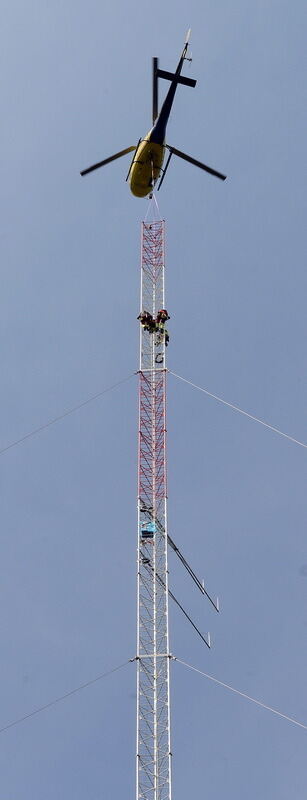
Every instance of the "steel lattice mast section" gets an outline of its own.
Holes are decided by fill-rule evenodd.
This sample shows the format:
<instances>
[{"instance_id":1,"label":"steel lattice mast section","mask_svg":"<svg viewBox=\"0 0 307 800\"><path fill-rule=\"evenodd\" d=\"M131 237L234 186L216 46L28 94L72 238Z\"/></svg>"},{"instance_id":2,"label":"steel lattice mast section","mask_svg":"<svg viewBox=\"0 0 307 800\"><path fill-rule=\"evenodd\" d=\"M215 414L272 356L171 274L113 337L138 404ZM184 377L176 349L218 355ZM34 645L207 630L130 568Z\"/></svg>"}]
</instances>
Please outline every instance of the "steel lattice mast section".
<instances>
[{"instance_id":1,"label":"steel lattice mast section","mask_svg":"<svg viewBox=\"0 0 307 800\"><path fill-rule=\"evenodd\" d=\"M170 706L169 685L168 577L167 552L167 493L166 470L166 387L165 336L158 332L150 332L140 325L139 413L138 496L137 594L137 749L136 800L171 800ZM141 243L141 310L147 310L155 320L158 310L165 308L164 283L165 231L164 221L142 222Z\"/></svg>"}]
</instances>

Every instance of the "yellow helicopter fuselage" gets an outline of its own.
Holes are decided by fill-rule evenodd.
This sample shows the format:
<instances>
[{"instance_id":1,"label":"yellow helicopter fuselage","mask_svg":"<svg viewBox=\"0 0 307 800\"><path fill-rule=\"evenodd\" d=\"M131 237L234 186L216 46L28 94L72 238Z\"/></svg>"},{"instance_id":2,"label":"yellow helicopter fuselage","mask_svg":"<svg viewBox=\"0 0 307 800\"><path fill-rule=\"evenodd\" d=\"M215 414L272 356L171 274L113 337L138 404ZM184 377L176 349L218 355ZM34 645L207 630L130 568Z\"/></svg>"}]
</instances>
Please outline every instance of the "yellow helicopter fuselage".
<instances>
[{"instance_id":1,"label":"yellow helicopter fuselage","mask_svg":"<svg viewBox=\"0 0 307 800\"><path fill-rule=\"evenodd\" d=\"M152 130L141 140L134 155L129 174L130 189L133 194L138 197L144 197L150 193L159 177L164 159L165 149L165 145L156 142L150 141Z\"/></svg>"}]
</instances>

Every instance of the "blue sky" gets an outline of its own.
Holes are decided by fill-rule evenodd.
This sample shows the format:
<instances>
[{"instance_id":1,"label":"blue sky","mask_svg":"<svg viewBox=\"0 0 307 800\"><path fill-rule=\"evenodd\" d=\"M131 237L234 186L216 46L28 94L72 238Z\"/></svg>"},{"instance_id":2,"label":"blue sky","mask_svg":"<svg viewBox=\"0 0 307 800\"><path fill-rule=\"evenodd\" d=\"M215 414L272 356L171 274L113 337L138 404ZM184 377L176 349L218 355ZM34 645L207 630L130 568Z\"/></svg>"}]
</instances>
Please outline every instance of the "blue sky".
<instances>
[{"instance_id":1,"label":"blue sky","mask_svg":"<svg viewBox=\"0 0 307 800\"><path fill-rule=\"evenodd\" d=\"M165 70L174 68L190 25L193 62L186 74L198 79L195 91L179 87L168 130L168 142L229 175L225 185L174 157L158 201L167 232L167 306L171 316L168 367L306 443L306 274L304 258L306 204L303 81L305 61L305 3L271 0L174 3L102 3L13 2L3 4L0 57L2 78L1 217L1 447L138 369L140 226L149 202L133 198L125 181L129 157L81 181L78 170L136 142L151 126L151 56L158 55ZM137 387L135 379L1 456L1 727L135 654L136 463ZM170 586L203 630L211 630L213 650L207 651L176 608L171 608L171 650L180 658L301 721L307 723L306 678L307 634L306 451L168 376L169 533L221 600L219 617L202 600L170 553ZM173 787L176 800L198 795L269 800L304 800L306 791L305 732L175 664L172 668ZM130 667L1 735L0 794L6 800L119 797L134 795L135 721L135 667Z\"/></svg>"}]
</instances>

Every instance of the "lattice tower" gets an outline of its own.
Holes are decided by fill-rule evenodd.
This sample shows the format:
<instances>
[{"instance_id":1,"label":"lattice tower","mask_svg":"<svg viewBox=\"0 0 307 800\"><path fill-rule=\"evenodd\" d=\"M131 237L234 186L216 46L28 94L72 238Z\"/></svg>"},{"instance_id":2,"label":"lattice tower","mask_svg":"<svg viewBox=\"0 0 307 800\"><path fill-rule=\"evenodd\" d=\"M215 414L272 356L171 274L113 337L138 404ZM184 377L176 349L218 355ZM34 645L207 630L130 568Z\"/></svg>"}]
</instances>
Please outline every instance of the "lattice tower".
<instances>
[{"instance_id":1,"label":"lattice tower","mask_svg":"<svg viewBox=\"0 0 307 800\"><path fill-rule=\"evenodd\" d=\"M171 800L170 706L169 681L168 572L167 557L167 487L166 464L166 384L165 335L162 330L151 332L140 326L139 405L138 507L137 580L137 761L136 800ZM164 280L165 228L164 221L142 222L141 241L141 311L148 311L155 321L159 310L165 308Z\"/></svg>"}]
</instances>

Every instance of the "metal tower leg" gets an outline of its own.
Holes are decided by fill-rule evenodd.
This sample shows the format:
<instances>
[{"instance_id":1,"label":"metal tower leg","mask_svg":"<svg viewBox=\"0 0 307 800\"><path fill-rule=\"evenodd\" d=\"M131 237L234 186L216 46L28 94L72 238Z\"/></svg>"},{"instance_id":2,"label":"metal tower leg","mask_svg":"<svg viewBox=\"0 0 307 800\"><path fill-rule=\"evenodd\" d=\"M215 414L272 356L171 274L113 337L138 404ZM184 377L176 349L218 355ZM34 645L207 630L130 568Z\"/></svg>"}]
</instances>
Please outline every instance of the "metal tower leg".
<instances>
[{"instance_id":1,"label":"metal tower leg","mask_svg":"<svg viewBox=\"0 0 307 800\"><path fill-rule=\"evenodd\" d=\"M138 501L137 588L137 759L136 800L171 800L170 706L169 697L169 660L167 534L166 440L166 388L165 337L162 330L147 330L140 324L139 418ZM165 308L164 289L164 221L142 222L141 253L141 311L149 311L154 321L159 310Z\"/></svg>"}]
</instances>

